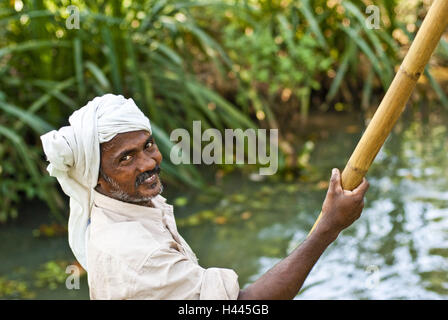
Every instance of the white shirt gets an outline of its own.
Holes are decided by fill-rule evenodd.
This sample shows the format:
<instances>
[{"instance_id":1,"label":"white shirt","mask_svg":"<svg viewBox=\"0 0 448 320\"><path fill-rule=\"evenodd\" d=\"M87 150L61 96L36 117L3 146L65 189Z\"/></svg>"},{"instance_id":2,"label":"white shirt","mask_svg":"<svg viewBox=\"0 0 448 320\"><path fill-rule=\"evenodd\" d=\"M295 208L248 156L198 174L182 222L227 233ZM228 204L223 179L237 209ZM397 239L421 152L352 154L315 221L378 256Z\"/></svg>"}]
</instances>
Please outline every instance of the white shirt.
<instances>
[{"instance_id":1,"label":"white shirt","mask_svg":"<svg viewBox=\"0 0 448 320\"><path fill-rule=\"evenodd\" d=\"M94 191L94 204L91 214L90 234L87 251L88 279L91 299L237 299L239 292L238 276L232 269L212 268L204 269L198 264L198 260L192 250L178 232L173 213L173 207L165 203L166 199L159 195L152 200L154 208L136 205L113 199Z\"/></svg>"}]
</instances>

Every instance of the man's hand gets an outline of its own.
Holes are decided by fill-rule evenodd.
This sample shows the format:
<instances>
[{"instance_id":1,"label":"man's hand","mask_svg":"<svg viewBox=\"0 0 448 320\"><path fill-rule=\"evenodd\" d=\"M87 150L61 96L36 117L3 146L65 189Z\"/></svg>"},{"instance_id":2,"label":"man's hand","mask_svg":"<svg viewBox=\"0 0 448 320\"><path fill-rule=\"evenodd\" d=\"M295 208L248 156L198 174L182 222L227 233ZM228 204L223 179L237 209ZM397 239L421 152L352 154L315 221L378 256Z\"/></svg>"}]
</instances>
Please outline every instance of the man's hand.
<instances>
[{"instance_id":1,"label":"man's hand","mask_svg":"<svg viewBox=\"0 0 448 320\"><path fill-rule=\"evenodd\" d=\"M336 237L341 231L349 226L360 217L364 204L364 196L369 187L369 184L365 178L359 186L352 191L344 190L342 189L340 173L338 169L333 169L329 187L322 209L322 217L317 227L319 229L335 236Z\"/></svg>"}]
</instances>

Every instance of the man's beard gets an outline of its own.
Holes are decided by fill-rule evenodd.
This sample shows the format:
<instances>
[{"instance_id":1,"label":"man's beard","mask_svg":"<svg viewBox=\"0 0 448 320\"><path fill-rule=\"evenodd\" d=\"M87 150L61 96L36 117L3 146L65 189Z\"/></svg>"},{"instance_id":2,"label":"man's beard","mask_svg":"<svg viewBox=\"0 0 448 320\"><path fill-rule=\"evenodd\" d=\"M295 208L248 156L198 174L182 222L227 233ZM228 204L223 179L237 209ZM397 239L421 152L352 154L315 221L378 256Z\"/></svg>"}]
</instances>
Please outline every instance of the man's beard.
<instances>
[{"instance_id":1,"label":"man's beard","mask_svg":"<svg viewBox=\"0 0 448 320\"><path fill-rule=\"evenodd\" d=\"M100 172L105 181L109 183L111 187L110 196L115 199L125 202L132 203L142 203L151 201L155 197L163 192L163 185L160 181L159 173L155 173L159 182L160 186L159 192L155 195L145 197L141 196L138 197L131 195L124 191L122 189L116 181L107 175L103 172ZM136 186L141 183L136 182Z\"/></svg>"}]
</instances>

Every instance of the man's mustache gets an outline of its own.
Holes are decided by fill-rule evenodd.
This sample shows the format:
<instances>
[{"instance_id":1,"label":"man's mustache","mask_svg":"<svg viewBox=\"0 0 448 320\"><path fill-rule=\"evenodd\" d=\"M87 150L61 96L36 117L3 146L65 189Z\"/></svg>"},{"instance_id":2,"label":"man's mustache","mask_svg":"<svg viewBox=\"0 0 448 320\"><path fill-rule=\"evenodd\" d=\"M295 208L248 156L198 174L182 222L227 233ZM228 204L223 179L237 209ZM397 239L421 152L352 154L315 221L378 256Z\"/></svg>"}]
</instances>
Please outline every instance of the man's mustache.
<instances>
[{"instance_id":1,"label":"man's mustache","mask_svg":"<svg viewBox=\"0 0 448 320\"><path fill-rule=\"evenodd\" d=\"M136 187L143 183L145 180L155 174L159 174L161 170L159 165L156 165L154 169L141 173L136 179L136 184L135 182Z\"/></svg>"}]
</instances>

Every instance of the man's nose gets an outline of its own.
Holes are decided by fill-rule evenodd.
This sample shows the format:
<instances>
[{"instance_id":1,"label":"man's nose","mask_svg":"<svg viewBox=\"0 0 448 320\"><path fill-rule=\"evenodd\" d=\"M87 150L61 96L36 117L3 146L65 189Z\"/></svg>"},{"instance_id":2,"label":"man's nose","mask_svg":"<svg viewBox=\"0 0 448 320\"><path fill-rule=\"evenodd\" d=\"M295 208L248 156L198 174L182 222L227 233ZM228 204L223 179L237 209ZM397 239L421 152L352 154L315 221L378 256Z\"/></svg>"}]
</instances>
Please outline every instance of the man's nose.
<instances>
[{"instance_id":1,"label":"man's nose","mask_svg":"<svg viewBox=\"0 0 448 320\"><path fill-rule=\"evenodd\" d=\"M157 163L155 159L146 153L145 152L141 152L139 155L137 163L137 170L141 173L152 170L156 167Z\"/></svg>"}]
</instances>

